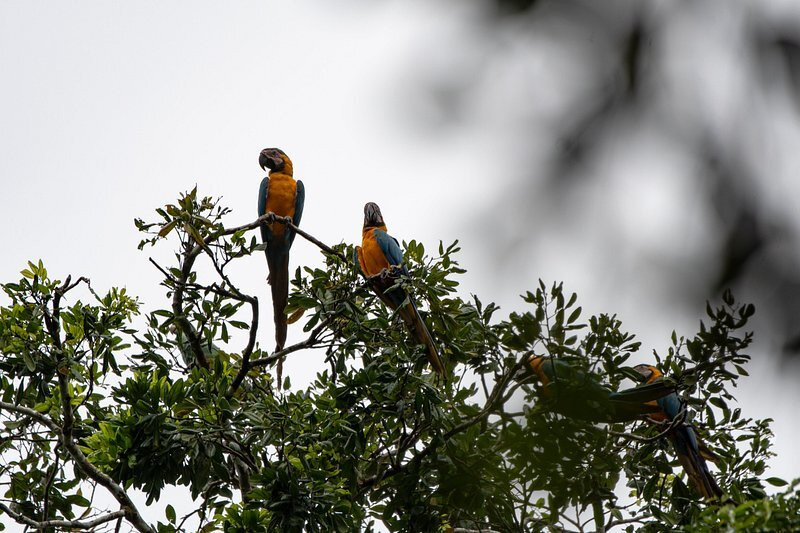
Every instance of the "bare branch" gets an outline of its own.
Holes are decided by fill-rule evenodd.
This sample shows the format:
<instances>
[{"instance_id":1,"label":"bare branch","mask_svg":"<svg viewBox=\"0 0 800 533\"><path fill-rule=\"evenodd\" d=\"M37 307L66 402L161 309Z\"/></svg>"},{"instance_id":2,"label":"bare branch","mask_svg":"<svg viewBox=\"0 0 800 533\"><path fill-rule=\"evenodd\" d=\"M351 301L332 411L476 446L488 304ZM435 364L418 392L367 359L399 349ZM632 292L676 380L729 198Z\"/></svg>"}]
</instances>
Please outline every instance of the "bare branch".
<instances>
[{"instance_id":1,"label":"bare branch","mask_svg":"<svg viewBox=\"0 0 800 533\"><path fill-rule=\"evenodd\" d=\"M278 351L266 357L254 360L250 362L250 367L265 366L276 362L289 354L305 348L314 346L319 339L321 333L327 326L332 319L329 317L321 322L311 333L308 338L302 341Z\"/></svg>"},{"instance_id":2,"label":"bare branch","mask_svg":"<svg viewBox=\"0 0 800 533\"><path fill-rule=\"evenodd\" d=\"M291 217L283 217L277 216L273 213L269 212L259 218L258 221L260 226L260 222L276 222L284 224L294 230L297 234L314 244L327 254L335 256L346 262L348 261L347 257L343 254L333 249L301 229L293 223Z\"/></svg>"},{"instance_id":3,"label":"bare branch","mask_svg":"<svg viewBox=\"0 0 800 533\"><path fill-rule=\"evenodd\" d=\"M27 416L45 426L53 432L60 435L61 429L55 422L41 413L30 408L0 401L0 410L3 410Z\"/></svg>"},{"instance_id":4,"label":"bare branch","mask_svg":"<svg viewBox=\"0 0 800 533\"><path fill-rule=\"evenodd\" d=\"M36 521L13 511L5 503L0 502L0 510L7 514L17 522L36 529L40 529L53 528L57 527L71 530L75 529L90 530L100 525L126 516L126 511L122 510L114 511L89 521L67 520L56 520Z\"/></svg>"}]
</instances>

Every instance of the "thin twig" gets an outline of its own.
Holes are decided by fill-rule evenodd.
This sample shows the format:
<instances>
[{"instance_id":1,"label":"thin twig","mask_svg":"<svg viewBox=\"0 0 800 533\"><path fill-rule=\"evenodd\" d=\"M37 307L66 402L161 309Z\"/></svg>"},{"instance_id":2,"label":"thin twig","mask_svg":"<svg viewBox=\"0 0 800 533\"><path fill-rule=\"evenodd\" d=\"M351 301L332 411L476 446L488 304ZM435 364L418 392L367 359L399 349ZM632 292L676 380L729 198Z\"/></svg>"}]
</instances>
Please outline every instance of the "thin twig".
<instances>
[{"instance_id":1,"label":"thin twig","mask_svg":"<svg viewBox=\"0 0 800 533\"><path fill-rule=\"evenodd\" d=\"M634 517L632 518L615 520L609 521L606 525L606 529L610 529L617 526L626 524L635 523L645 523L644 519L649 517Z\"/></svg>"},{"instance_id":2,"label":"thin twig","mask_svg":"<svg viewBox=\"0 0 800 533\"><path fill-rule=\"evenodd\" d=\"M48 519L50 504L50 491L55 478L55 475L59 467L59 460L58 451L61 445L57 445L54 450L55 459L53 464L51 467L47 477L44 489L44 497L42 515L42 521L46 521Z\"/></svg>"},{"instance_id":3,"label":"thin twig","mask_svg":"<svg viewBox=\"0 0 800 533\"><path fill-rule=\"evenodd\" d=\"M319 324L311 333L307 339L275 352L268 356L250 361L250 367L264 366L273 364L287 355L302 349L314 346L319 339L319 336L331 320L331 316Z\"/></svg>"},{"instance_id":4,"label":"thin twig","mask_svg":"<svg viewBox=\"0 0 800 533\"><path fill-rule=\"evenodd\" d=\"M324 252L339 258L343 261L347 262L346 256L330 247L298 227L293 223L293 219L289 216L283 217L272 212L268 212L258 218L254 227L258 227L262 224L275 223L280 223L290 228L296 233L318 247ZM252 225L248 224L248 228Z\"/></svg>"}]
</instances>

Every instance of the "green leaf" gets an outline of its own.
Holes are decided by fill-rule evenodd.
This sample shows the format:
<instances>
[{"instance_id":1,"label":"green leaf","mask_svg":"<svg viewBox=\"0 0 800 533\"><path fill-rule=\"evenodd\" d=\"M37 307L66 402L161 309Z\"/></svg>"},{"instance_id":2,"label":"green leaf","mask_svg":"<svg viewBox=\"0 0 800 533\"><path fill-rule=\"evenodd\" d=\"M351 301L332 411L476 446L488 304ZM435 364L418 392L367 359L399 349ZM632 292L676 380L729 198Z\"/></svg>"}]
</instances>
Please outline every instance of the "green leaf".
<instances>
[{"instance_id":1,"label":"green leaf","mask_svg":"<svg viewBox=\"0 0 800 533\"><path fill-rule=\"evenodd\" d=\"M24 362L27 368L30 372L34 372L36 369L36 364L28 351L24 351L22 354Z\"/></svg>"},{"instance_id":2,"label":"green leaf","mask_svg":"<svg viewBox=\"0 0 800 533\"><path fill-rule=\"evenodd\" d=\"M173 524L175 523L176 519L176 514L175 510L171 504L167 504L167 505L165 509L165 515L169 522Z\"/></svg>"},{"instance_id":3,"label":"green leaf","mask_svg":"<svg viewBox=\"0 0 800 533\"><path fill-rule=\"evenodd\" d=\"M287 318L286 323L288 324L292 324L296 322L301 318L304 313L305 313L306 309L301 307L302 308L299 308L290 315Z\"/></svg>"},{"instance_id":4,"label":"green leaf","mask_svg":"<svg viewBox=\"0 0 800 533\"><path fill-rule=\"evenodd\" d=\"M176 225L178 221L174 220L164 225L158 233L159 238L160 237L165 237L173 230Z\"/></svg>"},{"instance_id":5,"label":"green leaf","mask_svg":"<svg viewBox=\"0 0 800 533\"><path fill-rule=\"evenodd\" d=\"M774 486L784 486L788 484L789 483L781 478L775 477L770 477L763 480L766 482Z\"/></svg>"},{"instance_id":6,"label":"green leaf","mask_svg":"<svg viewBox=\"0 0 800 533\"><path fill-rule=\"evenodd\" d=\"M184 223L184 228L201 247L205 248L206 246L205 242L203 238L195 227L188 223Z\"/></svg>"}]
</instances>

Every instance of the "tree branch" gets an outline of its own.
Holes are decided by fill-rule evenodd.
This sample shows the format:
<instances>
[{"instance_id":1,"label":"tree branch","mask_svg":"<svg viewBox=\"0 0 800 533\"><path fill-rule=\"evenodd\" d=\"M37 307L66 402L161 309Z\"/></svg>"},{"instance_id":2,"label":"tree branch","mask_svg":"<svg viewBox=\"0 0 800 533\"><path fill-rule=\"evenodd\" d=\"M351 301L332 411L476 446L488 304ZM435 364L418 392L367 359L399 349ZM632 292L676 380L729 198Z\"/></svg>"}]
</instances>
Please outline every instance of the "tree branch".
<instances>
[{"instance_id":1,"label":"tree branch","mask_svg":"<svg viewBox=\"0 0 800 533\"><path fill-rule=\"evenodd\" d=\"M30 408L0 401L0 410L4 410L27 416L45 426L53 432L60 435L61 429L56 423L41 413Z\"/></svg>"},{"instance_id":2,"label":"tree branch","mask_svg":"<svg viewBox=\"0 0 800 533\"><path fill-rule=\"evenodd\" d=\"M61 444L72 458L76 466L92 479L107 489L118 502L125 517L136 529L144 533L150 533L154 531L143 519L124 489L110 477L95 467L85 456L73 439L74 417L69 390L69 384L65 374L58 372L57 377L61 402L61 413L63 421L61 426L37 411L26 407L0 402L0 408L25 415L45 425L59 437ZM68 276L62 285L55 289L52 305L52 314L48 321L46 318L48 332L54 344L59 366L67 363L60 336L60 301L62 296L82 281L89 281L84 278L80 278L74 283L70 283L72 277Z\"/></svg>"},{"instance_id":3,"label":"tree branch","mask_svg":"<svg viewBox=\"0 0 800 533\"><path fill-rule=\"evenodd\" d=\"M645 523L645 518L649 517L633 517L635 518L622 519L609 521L606 525L606 529L610 529L617 526L626 524L635 523Z\"/></svg>"},{"instance_id":4,"label":"tree branch","mask_svg":"<svg viewBox=\"0 0 800 533\"><path fill-rule=\"evenodd\" d=\"M603 508L602 500L596 499L592 502L593 516L594 520L596 529L596 533L606 533L605 516Z\"/></svg>"},{"instance_id":5,"label":"tree branch","mask_svg":"<svg viewBox=\"0 0 800 533\"><path fill-rule=\"evenodd\" d=\"M319 336L332 319L329 317L322 321L311 333L308 338L302 341L278 351L266 357L250 361L250 367L253 368L259 366L269 365L276 362L289 354L305 348L311 347L319 340Z\"/></svg>"},{"instance_id":6,"label":"tree branch","mask_svg":"<svg viewBox=\"0 0 800 533\"><path fill-rule=\"evenodd\" d=\"M48 520L38 522L13 511L5 503L0 502L0 509L16 521L21 524L38 529L44 529L53 527L57 527L67 529L78 529L89 530L95 528L100 525L126 516L126 511L122 510L114 511L90 521Z\"/></svg>"},{"instance_id":7,"label":"tree branch","mask_svg":"<svg viewBox=\"0 0 800 533\"><path fill-rule=\"evenodd\" d=\"M376 474L361 481L358 486L363 490L368 489L387 478L395 475L419 463L455 435L464 431L488 417L491 413L502 400L506 387L518 370L524 365L527 358L523 357L505 372L496 383L489 398L481 411L475 415L463 421L432 441L409 461L401 465L391 467L382 473Z\"/></svg>"},{"instance_id":8,"label":"tree branch","mask_svg":"<svg viewBox=\"0 0 800 533\"><path fill-rule=\"evenodd\" d=\"M268 212L257 220L258 224L256 226L260 225L261 222L276 222L281 223L289 227L299 235L318 247L326 254L336 256L345 262L349 262L346 256L323 243L294 224L291 217L280 217L271 212Z\"/></svg>"}]
</instances>

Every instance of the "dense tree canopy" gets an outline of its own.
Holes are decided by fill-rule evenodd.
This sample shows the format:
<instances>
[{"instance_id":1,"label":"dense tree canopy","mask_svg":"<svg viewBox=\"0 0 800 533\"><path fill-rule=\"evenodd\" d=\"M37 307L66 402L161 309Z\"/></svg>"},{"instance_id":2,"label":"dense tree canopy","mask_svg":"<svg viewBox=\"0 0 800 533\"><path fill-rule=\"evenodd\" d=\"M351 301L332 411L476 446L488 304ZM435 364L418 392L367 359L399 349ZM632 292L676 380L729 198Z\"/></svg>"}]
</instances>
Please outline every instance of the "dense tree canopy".
<instances>
[{"instance_id":1,"label":"dense tree canopy","mask_svg":"<svg viewBox=\"0 0 800 533\"><path fill-rule=\"evenodd\" d=\"M140 247L174 246L174 263L157 264L167 296L164 308L143 313L137 300L122 289L100 290L84 278L54 280L41 262L28 264L19 281L2 285L8 302L0 310L0 516L32 528L159 531L370 531L382 524L391 531L580 531L616 528L697 531L719 526L768 530L800 528L800 506L794 482L777 495L766 496L765 483L783 487L785 480L763 477L771 445L770 421L747 418L747 406L734 406L733 388L746 371L751 334L744 331L754 306L738 304L728 292L719 304L710 304L697 334L682 336L673 332L668 346L648 356L674 383L700 436L720 459L713 473L726 495L722 502L704 502L686 481L660 425L644 421L605 424L563 416L538 391L538 381L525 363L533 355L563 360L612 390L635 386L639 376L630 366L640 345L613 314L584 317L576 297L558 284L539 283L523 296L527 310L502 317L494 304L458 294L457 242L428 255L420 242L404 243L409 275L401 281L414 293L449 369L450 380L439 379L429 368L423 346L415 346L402 322L381 304L351 259L352 245L327 246L305 233L300 235L322 250L325 266L297 268L287 311L305 339L273 354L259 346L259 326L271 323L258 297L242 291L231 266L262 249L255 236L260 220L236 227L226 225L230 210L192 191L158 211L157 221L135 221L145 236ZM200 506L187 516L177 516L172 505L159 523L149 523L127 494L134 487L155 502L168 485L184 485ZM325 350L325 364L307 387L272 381L275 362L313 349ZM119 504L110 510L98 507L93 498L104 491Z\"/></svg>"}]
</instances>

